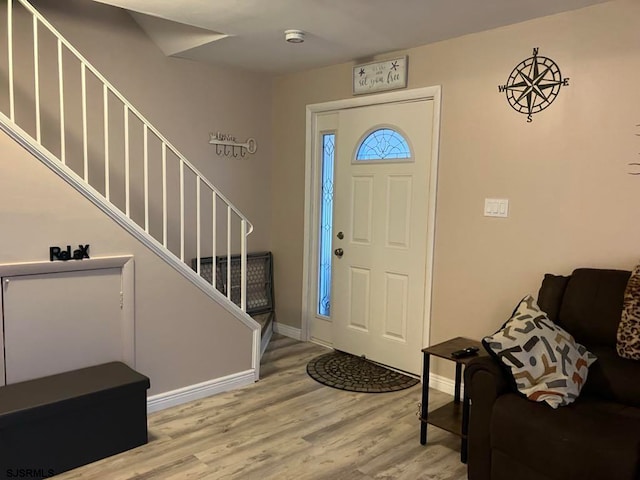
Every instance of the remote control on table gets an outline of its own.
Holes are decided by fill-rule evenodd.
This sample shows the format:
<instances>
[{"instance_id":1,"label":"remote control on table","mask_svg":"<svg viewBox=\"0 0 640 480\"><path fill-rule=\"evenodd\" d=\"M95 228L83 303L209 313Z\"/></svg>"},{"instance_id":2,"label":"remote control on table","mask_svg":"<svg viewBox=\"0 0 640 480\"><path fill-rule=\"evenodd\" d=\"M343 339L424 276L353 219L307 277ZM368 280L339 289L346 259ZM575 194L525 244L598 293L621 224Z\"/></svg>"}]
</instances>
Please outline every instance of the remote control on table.
<instances>
[{"instance_id":1,"label":"remote control on table","mask_svg":"<svg viewBox=\"0 0 640 480\"><path fill-rule=\"evenodd\" d=\"M455 351L450 354L454 358L462 358L474 355L478 352L479 348L477 347L469 347L464 349Z\"/></svg>"}]
</instances>

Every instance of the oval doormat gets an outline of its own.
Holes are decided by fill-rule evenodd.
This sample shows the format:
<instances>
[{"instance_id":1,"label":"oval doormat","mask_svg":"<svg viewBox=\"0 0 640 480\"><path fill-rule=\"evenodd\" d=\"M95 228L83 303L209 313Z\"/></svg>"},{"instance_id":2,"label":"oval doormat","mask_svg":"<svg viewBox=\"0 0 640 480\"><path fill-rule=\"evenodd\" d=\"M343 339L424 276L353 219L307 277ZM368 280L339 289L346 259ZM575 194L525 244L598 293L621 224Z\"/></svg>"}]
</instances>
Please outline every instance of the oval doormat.
<instances>
[{"instance_id":1,"label":"oval doormat","mask_svg":"<svg viewBox=\"0 0 640 480\"><path fill-rule=\"evenodd\" d=\"M418 384L419 380L395 371L391 370L364 358L338 351L333 351L312 359L307 365L307 373L315 380L325 385L338 389L357 392L374 393L392 392L408 388Z\"/></svg>"}]
</instances>

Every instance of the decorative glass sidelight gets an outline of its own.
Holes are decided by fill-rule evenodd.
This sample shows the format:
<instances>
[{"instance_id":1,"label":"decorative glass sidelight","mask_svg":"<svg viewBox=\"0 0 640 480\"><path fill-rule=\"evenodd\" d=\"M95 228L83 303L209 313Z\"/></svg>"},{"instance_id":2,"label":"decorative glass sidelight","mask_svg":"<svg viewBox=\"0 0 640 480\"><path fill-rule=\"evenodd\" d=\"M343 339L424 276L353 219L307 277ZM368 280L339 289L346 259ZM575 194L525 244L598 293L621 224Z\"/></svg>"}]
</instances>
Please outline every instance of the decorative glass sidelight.
<instances>
[{"instance_id":1,"label":"decorative glass sidelight","mask_svg":"<svg viewBox=\"0 0 640 480\"><path fill-rule=\"evenodd\" d=\"M357 151L356 156L356 161L394 160L411 158L411 152L408 143L400 133L390 128L381 128L375 130L365 137Z\"/></svg>"},{"instance_id":2,"label":"decorative glass sidelight","mask_svg":"<svg viewBox=\"0 0 640 480\"><path fill-rule=\"evenodd\" d=\"M318 315L330 317L331 286L332 250L333 204L334 170L335 133L326 133L322 135L322 171L320 221L320 225L318 276Z\"/></svg>"}]
</instances>

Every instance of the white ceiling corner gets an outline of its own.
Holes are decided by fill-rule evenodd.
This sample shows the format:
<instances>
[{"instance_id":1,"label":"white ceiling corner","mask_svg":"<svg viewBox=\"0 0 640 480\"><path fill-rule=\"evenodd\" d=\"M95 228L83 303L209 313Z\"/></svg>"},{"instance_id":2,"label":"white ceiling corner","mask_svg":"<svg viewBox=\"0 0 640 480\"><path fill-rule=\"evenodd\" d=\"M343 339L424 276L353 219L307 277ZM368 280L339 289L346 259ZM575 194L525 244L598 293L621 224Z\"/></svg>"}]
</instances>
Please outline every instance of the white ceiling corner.
<instances>
[{"instance_id":1,"label":"white ceiling corner","mask_svg":"<svg viewBox=\"0 0 640 480\"><path fill-rule=\"evenodd\" d=\"M197 27L136 12L128 12L151 39L162 51L166 56L178 56L182 53L187 51L227 37L228 35Z\"/></svg>"}]
</instances>

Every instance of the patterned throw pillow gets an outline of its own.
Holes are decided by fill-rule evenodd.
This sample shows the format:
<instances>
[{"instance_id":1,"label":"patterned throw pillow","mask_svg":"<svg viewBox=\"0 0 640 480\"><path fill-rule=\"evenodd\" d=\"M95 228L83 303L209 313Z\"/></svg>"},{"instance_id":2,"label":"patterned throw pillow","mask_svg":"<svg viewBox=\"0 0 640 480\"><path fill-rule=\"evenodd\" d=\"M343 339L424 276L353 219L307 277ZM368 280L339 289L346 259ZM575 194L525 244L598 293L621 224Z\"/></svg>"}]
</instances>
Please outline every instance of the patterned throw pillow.
<instances>
[{"instance_id":1,"label":"patterned throw pillow","mask_svg":"<svg viewBox=\"0 0 640 480\"><path fill-rule=\"evenodd\" d=\"M619 356L627 359L636 360L640 360L640 264L633 271L627 284L624 295L622 315L620 323L618 327L616 348Z\"/></svg>"},{"instance_id":2,"label":"patterned throw pillow","mask_svg":"<svg viewBox=\"0 0 640 480\"><path fill-rule=\"evenodd\" d=\"M529 295L520 302L512 316L498 332L483 339L483 346L512 372L518 391L533 401L545 402L554 408L572 403L578 396L587 378L588 368L597 358L584 347L577 343L571 335L548 319L547 315L540 310L533 297Z\"/></svg>"}]
</instances>

